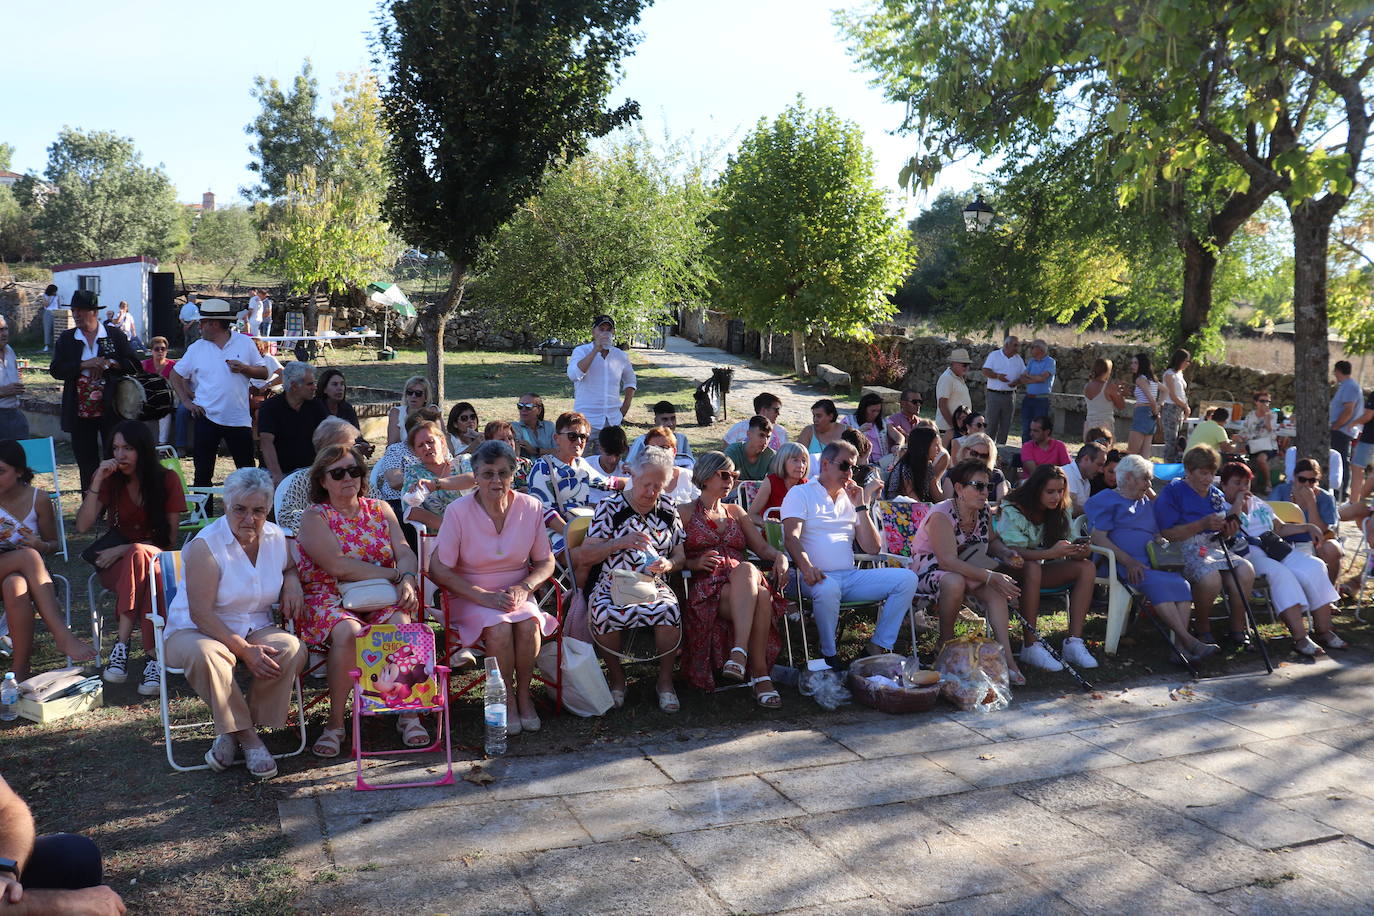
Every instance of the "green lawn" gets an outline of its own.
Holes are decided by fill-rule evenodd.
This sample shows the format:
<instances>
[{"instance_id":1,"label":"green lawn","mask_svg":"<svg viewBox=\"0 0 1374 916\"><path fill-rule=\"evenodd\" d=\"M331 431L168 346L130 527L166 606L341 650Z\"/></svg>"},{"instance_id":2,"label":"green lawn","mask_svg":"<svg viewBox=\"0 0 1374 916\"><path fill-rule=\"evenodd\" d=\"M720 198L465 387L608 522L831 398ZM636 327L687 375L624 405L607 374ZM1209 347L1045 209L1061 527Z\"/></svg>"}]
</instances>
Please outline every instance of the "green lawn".
<instances>
[{"instance_id":1,"label":"green lawn","mask_svg":"<svg viewBox=\"0 0 1374 916\"><path fill-rule=\"evenodd\" d=\"M106 708L43 727L24 722L0 724L0 771L32 805L42 831L71 830L94 836L106 854L107 877L136 913L289 913L292 895L306 883L331 881L333 872L303 873L280 861L285 844L278 831L276 802L290 790L319 777L323 765L308 755L283 761L281 777L267 785L252 783L243 772L175 774L164 761L156 701L138 696L135 687L144 657L134 649L129 683L106 687ZM827 712L785 687L782 711L760 711L743 688L704 695L680 683L681 714L664 716L654 703L652 669L632 667L628 705L601 718L548 717L541 733L511 739L511 754L521 755L684 738L718 727L789 728L844 719L848 711ZM461 398L474 402L482 419L514 418L517 395L532 389L544 395L550 417L571 406L570 387L563 370L546 367L529 354L466 352L447 354L445 408ZM1148 673L1175 672L1181 684L1187 674L1170 663L1155 630L1139 621L1123 640L1122 653L1089 675L1094 682L1107 688ZM641 388L627 432L631 437L649 427L648 404L665 397L678 405L683 428L697 449L716 446L720 427L700 431L691 421L691 383L651 368L640 371ZM352 384L399 390L406 377L424 370L423 353L403 350L392 363L360 358L372 351L343 351L337 360ZM66 574L74 587L73 610L77 633L87 635L85 585L91 570L76 557L91 537L75 535L72 525L77 487L69 449L63 444L59 455L71 468L63 473L72 561L52 563L53 571ZM455 705L457 739L469 745L480 742L480 709L475 694ZM1029 671L1030 685L1018 697L1068 693L1077 689L1067 676ZM853 621L844 631L841 654L855 655L873 629L868 621ZM1220 674L1258 668L1255 655L1226 655L1208 670ZM1064 613L1051 603L1040 627L1058 644L1067 626ZM1341 631L1354 642L1374 641L1374 625L1358 625L1341 618ZM40 635L35 671L60 664L45 632ZM1306 664L1283 639L1269 643L1278 664ZM1105 618L1094 615L1086 632L1089 644L1100 656ZM178 710L204 713L202 705L184 692ZM193 739L183 758L196 758L208 741ZM920 637L923 658L930 660L935 636ZM378 742L395 736L380 725L369 733ZM113 620L107 603L105 614L108 650ZM309 721L312 738L322 722L319 712ZM331 779L344 791L346 777L341 769ZM1265 626L1269 635L1281 636L1281 629ZM286 735L270 739L284 748ZM220 477L231 468L221 460Z\"/></svg>"}]
</instances>

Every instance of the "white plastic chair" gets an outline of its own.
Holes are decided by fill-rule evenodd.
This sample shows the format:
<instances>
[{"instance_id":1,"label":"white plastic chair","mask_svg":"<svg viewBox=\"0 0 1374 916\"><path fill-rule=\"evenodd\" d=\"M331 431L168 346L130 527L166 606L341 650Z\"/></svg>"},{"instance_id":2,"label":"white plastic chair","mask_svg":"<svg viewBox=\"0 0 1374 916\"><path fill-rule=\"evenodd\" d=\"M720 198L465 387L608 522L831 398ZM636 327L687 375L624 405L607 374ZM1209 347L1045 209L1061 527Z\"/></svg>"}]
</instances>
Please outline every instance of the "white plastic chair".
<instances>
[{"instance_id":1,"label":"white plastic chair","mask_svg":"<svg viewBox=\"0 0 1374 916\"><path fill-rule=\"evenodd\" d=\"M166 662L165 641L166 609L179 588L184 586L184 574L181 551L164 551L155 558L153 575L149 577L151 604L150 619L153 625L157 657L159 661L159 705L167 760L174 770L186 772L210 768L205 762L188 766L177 762L174 755L173 732L213 727L213 720L173 725L170 720L169 692L167 682L168 675L184 675L184 669L170 667ZM294 684L299 736L300 740L297 748L291 751L273 755L276 760L304 753L307 743L302 684L298 676Z\"/></svg>"},{"instance_id":2,"label":"white plastic chair","mask_svg":"<svg viewBox=\"0 0 1374 916\"><path fill-rule=\"evenodd\" d=\"M1107 655L1115 655L1121 638L1126 628L1135 592L1117 576L1116 556L1112 550L1095 545L1090 545L1090 552L1105 559L1107 568L1106 576L1095 576L1095 584L1105 586L1108 590L1108 608L1106 634L1103 647ZM1075 538L1088 536L1087 516L1078 516L1072 522L1072 533Z\"/></svg>"},{"instance_id":3,"label":"white plastic chair","mask_svg":"<svg viewBox=\"0 0 1374 916\"><path fill-rule=\"evenodd\" d=\"M59 553L64 562L69 560L69 556L61 494L61 487L57 472L54 438L49 437L18 440L24 450L26 463L35 474L48 474L51 479L51 487L47 492L52 503L58 531L59 543ZM54 581L61 583L63 587L65 620L69 630L71 626L71 588L69 580L62 574L50 573ZM101 647L99 615L92 605L91 614L91 627L92 641L97 652L96 664L99 664Z\"/></svg>"}]
</instances>

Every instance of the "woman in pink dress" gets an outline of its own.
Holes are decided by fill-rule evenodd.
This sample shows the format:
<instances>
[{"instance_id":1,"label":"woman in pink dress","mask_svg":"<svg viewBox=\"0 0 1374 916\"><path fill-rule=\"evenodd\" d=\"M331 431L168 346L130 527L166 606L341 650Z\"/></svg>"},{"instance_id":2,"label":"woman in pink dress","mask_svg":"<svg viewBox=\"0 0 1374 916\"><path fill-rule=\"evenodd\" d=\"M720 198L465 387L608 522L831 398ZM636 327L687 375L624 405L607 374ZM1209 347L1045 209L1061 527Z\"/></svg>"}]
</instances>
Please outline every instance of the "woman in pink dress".
<instances>
[{"instance_id":1,"label":"woman in pink dress","mask_svg":"<svg viewBox=\"0 0 1374 916\"><path fill-rule=\"evenodd\" d=\"M730 458L715 450L699 457L693 469L693 482L702 492L694 502L678 507L684 525L687 567L691 570L684 626L686 649L682 665L691 684L707 691L715 688L715 670L728 680L744 681L747 676L758 704L766 708L779 708L782 701L769 676L782 643L775 623L787 608L787 601L771 587L761 572L746 560L746 547L773 564L774 581L785 581L788 567L787 555L769 544L741 506L724 500L740 479Z\"/></svg>"},{"instance_id":2,"label":"woman in pink dress","mask_svg":"<svg viewBox=\"0 0 1374 916\"><path fill-rule=\"evenodd\" d=\"M506 442L491 439L480 444L470 455L477 489L445 508L434 555L430 559L429 575L444 591L444 608L451 625L456 625L461 643L467 647L481 645L487 657L496 659L515 709L508 709L506 732L510 735L541 728L529 689L542 637L552 636L558 625L556 619L538 608L532 592L552 575L555 564L543 521L544 507L538 499L512 490L517 467L517 456Z\"/></svg>"},{"instance_id":3,"label":"woman in pink dress","mask_svg":"<svg viewBox=\"0 0 1374 916\"><path fill-rule=\"evenodd\" d=\"M356 665L356 637L367 624L406 623L419 609L416 556L407 543L392 509L382 500L367 497L367 467L357 447L330 445L319 451L309 471L311 507L302 514L298 534L300 550L298 569L304 593L304 611L298 622L298 636L311 647L327 647L327 671L330 699L329 721L311 750L319 757L338 756L344 736L344 720L353 686L350 672ZM379 579L388 579L396 586L396 604L365 611L344 609L339 583ZM408 747L428 746L430 738L414 713L398 716L397 728Z\"/></svg>"}]
</instances>

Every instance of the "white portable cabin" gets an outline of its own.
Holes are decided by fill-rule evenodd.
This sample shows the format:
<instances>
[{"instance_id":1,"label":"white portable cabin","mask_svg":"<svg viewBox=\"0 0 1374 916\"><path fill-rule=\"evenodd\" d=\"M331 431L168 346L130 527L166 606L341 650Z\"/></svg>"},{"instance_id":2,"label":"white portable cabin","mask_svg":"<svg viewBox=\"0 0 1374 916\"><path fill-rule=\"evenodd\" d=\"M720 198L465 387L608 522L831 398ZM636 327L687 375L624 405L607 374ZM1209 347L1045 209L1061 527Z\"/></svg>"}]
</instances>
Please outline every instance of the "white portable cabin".
<instances>
[{"instance_id":1,"label":"white portable cabin","mask_svg":"<svg viewBox=\"0 0 1374 916\"><path fill-rule=\"evenodd\" d=\"M127 301L139 337L146 344L150 337L151 317L150 275L157 269L158 261L152 257L139 256L90 262L62 264L51 267L53 282L58 288L59 301L65 306L69 305L73 294L79 289L89 289L97 294L101 320L105 319L108 310L118 310L119 301Z\"/></svg>"}]
</instances>

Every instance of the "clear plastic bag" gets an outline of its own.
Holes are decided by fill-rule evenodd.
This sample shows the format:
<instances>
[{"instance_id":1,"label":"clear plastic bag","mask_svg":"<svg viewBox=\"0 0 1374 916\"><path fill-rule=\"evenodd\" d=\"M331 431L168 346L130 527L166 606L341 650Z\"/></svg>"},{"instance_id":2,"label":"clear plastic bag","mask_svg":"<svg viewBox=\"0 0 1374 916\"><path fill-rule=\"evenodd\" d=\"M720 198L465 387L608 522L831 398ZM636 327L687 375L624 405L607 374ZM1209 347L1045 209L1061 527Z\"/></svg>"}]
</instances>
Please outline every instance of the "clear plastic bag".
<instances>
[{"instance_id":1,"label":"clear plastic bag","mask_svg":"<svg viewBox=\"0 0 1374 916\"><path fill-rule=\"evenodd\" d=\"M934 666L942 675L942 695L952 704L965 711L972 710L987 713L1003 709L1010 705L1011 695L1007 666L1001 647L997 642L979 637L966 637L949 641L941 650Z\"/></svg>"},{"instance_id":2,"label":"clear plastic bag","mask_svg":"<svg viewBox=\"0 0 1374 916\"><path fill-rule=\"evenodd\" d=\"M816 671L803 671L799 690L802 694L811 696L822 708L832 711L852 701L852 694L843 684L837 672L827 669Z\"/></svg>"}]
</instances>

